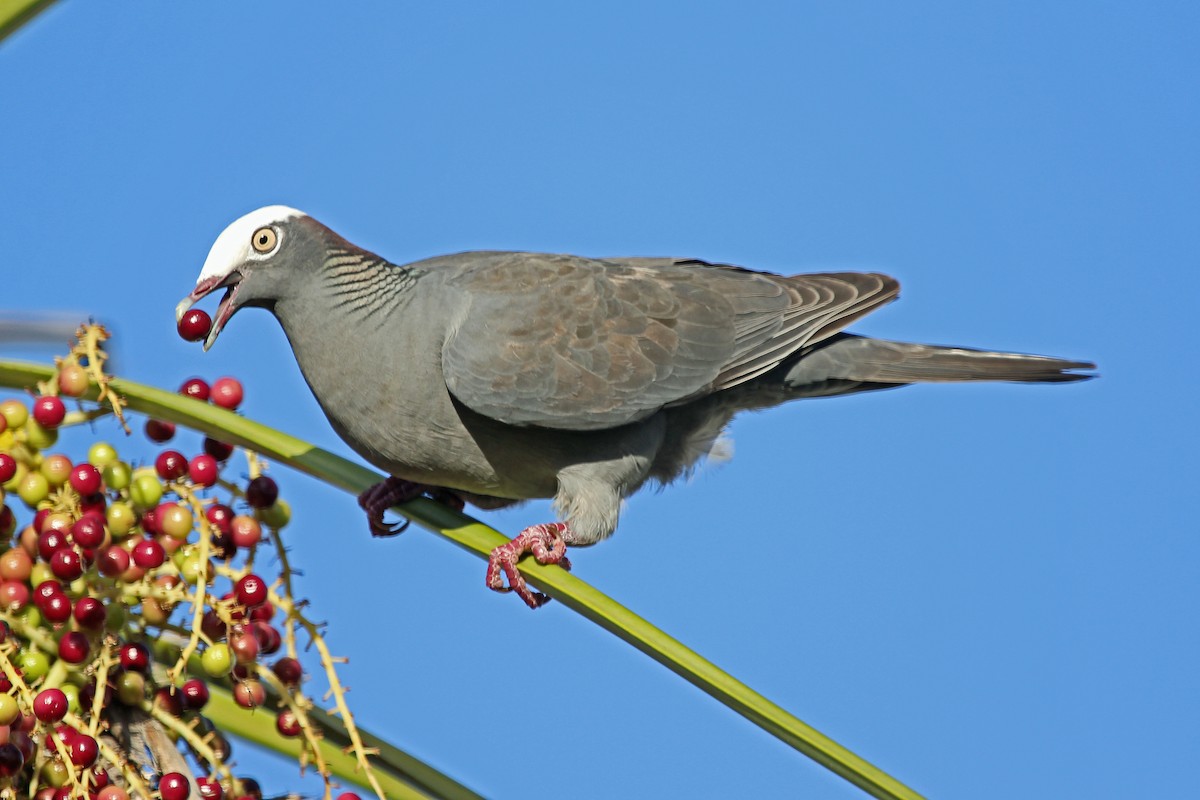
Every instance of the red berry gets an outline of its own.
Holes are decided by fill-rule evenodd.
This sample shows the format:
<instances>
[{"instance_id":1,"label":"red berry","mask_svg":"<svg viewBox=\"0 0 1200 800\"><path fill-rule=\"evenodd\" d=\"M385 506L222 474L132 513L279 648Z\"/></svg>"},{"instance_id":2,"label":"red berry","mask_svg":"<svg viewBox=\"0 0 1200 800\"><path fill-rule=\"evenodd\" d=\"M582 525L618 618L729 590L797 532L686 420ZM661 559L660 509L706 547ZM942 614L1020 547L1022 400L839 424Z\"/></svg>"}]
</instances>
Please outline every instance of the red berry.
<instances>
[{"instance_id":1,"label":"red berry","mask_svg":"<svg viewBox=\"0 0 1200 800\"><path fill-rule=\"evenodd\" d=\"M68 663L75 664L83 663L88 657L90 646L87 638L83 633L76 631L70 631L63 635L58 644L58 651L59 657Z\"/></svg>"},{"instance_id":2,"label":"red berry","mask_svg":"<svg viewBox=\"0 0 1200 800\"><path fill-rule=\"evenodd\" d=\"M2 580L0 584L0 608L11 611L17 611L27 606L31 598L30 590L24 582L16 580Z\"/></svg>"},{"instance_id":3,"label":"red berry","mask_svg":"<svg viewBox=\"0 0 1200 800\"><path fill-rule=\"evenodd\" d=\"M0 483L5 483L12 479L16 472L17 464L16 460L9 453L0 453Z\"/></svg>"},{"instance_id":4,"label":"red berry","mask_svg":"<svg viewBox=\"0 0 1200 800\"><path fill-rule=\"evenodd\" d=\"M149 668L150 660L150 651L144 644L137 642L127 642L121 646L119 653L120 664L124 669L144 673Z\"/></svg>"},{"instance_id":5,"label":"red berry","mask_svg":"<svg viewBox=\"0 0 1200 800\"><path fill-rule=\"evenodd\" d=\"M162 687L155 692L154 703L165 710L173 716L181 716L184 711L184 698L181 692L168 687Z\"/></svg>"},{"instance_id":6,"label":"red berry","mask_svg":"<svg viewBox=\"0 0 1200 800\"><path fill-rule=\"evenodd\" d=\"M39 721L48 723L60 721L65 715L68 709L68 701L65 693L56 688L41 690L34 699L33 706L33 712Z\"/></svg>"},{"instance_id":7,"label":"red berry","mask_svg":"<svg viewBox=\"0 0 1200 800\"><path fill-rule=\"evenodd\" d=\"M81 498L80 507L81 515L95 515L103 521L104 516L107 505L107 500L103 493L96 493Z\"/></svg>"},{"instance_id":8,"label":"red berry","mask_svg":"<svg viewBox=\"0 0 1200 800\"><path fill-rule=\"evenodd\" d=\"M207 382L202 379L197 377L193 377L184 382L180 388L179 393L192 398L203 402L207 402L210 396L210 388Z\"/></svg>"},{"instance_id":9,"label":"red berry","mask_svg":"<svg viewBox=\"0 0 1200 800\"><path fill-rule=\"evenodd\" d=\"M265 655L271 655L277 652L282 644L282 639L281 635L276 628L264 622L256 621L252 623L252 631L256 640L258 643L260 652Z\"/></svg>"},{"instance_id":10,"label":"red berry","mask_svg":"<svg viewBox=\"0 0 1200 800\"><path fill-rule=\"evenodd\" d=\"M98 519L95 515L89 514L76 521L71 529L71 537L76 544L85 548L95 548L103 543L105 534L104 525L102 519Z\"/></svg>"},{"instance_id":11,"label":"red berry","mask_svg":"<svg viewBox=\"0 0 1200 800\"><path fill-rule=\"evenodd\" d=\"M260 523L251 516L239 515L230 520L232 543L240 548L247 549L256 545L262 539L262 532Z\"/></svg>"},{"instance_id":12,"label":"red berry","mask_svg":"<svg viewBox=\"0 0 1200 800\"><path fill-rule=\"evenodd\" d=\"M54 552L50 561L51 572L59 579L68 583L77 579L83 574L84 567L81 555L73 549L65 547Z\"/></svg>"},{"instance_id":13,"label":"red berry","mask_svg":"<svg viewBox=\"0 0 1200 800\"><path fill-rule=\"evenodd\" d=\"M266 582L260 577L254 574L250 574L239 579L235 585L235 593L238 601L249 608L256 607L266 601L268 596L268 588Z\"/></svg>"},{"instance_id":14,"label":"red berry","mask_svg":"<svg viewBox=\"0 0 1200 800\"><path fill-rule=\"evenodd\" d=\"M130 554L120 546L112 545L105 548L99 553L98 562L98 568L101 574L110 577L115 577L125 572L130 567Z\"/></svg>"},{"instance_id":15,"label":"red berry","mask_svg":"<svg viewBox=\"0 0 1200 800\"><path fill-rule=\"evenodd\" d=\"M59 595L65 595L64 589L58 581L52 580L45 580L38 584L34 591L34 602L40 606L45 601L52 597Z\"/></svg>"},{"instance_id":16,"label":"red berry","mask_svg":"<svg viewBox=\"0 0 1200 800\"><path fill-rule=\"evenodd\" d=\"M206 437L203 444L203 448L206 454L210 455L222 462L228 459L232 453L234 449L233 445L222 442Z\"/></svg>"},{"instance_id":17,"label":"red berry","mask_svg":"<svg viewBox=\"0 0 1200 800\"><path fill-rule=\"evenodd\" d=\"M275 608L273 604L266 600L264 603L251 609L249 617L253 620L260 621L265 623L270 621L273 617L275 612Z\"/></svg>"},{"instance_id":18,"label":"red berry","mask_svg":"<svg viewBox=\"0 0 1200 800\"><path fill-rule=\"evenodd\" d=\"M276 727L278 732L285 737L295 737L301 734L301 727L299 721L293 711L289 709L283 709L276 718Z\"/></svg>"},{"instance_id":19,"label":"red berry","mask_svg":"<svg viewBox=\"0 0 1200 800\"><path fill-rule=\"evenodd\" d=\"M203 708L209 699L209 691L206 684L201 679L189 679L182 684L180 691L183 697L184 704L190 709L197 710Z\"/></svg>"},{"instance_id":20,"label":"red berry","mask_svg":"<svg viewBox=\"0 0 1200 800\"><path fill-rule=\"evenodd\" d=\"M209 522L213 525L222 533L229 534L231 531L231 522L234 516L232 509L226 505L218 503L208 507L205 512L205 516Z\"/></svg>"},{"instance_id":21,"label":"red berry","mask_svg":"<svg viewBox=\"0 0 1200 800\"><path fill-rule=\"evenodd\" d=\"M92 495L101 491L102 483L100 471L94 466L88 463L76 465L72 470L69 479L70 485L81 495Z\"/></svg>"},{"instance_id":22,"label":"red berry","mask_svg":"<svg viewBox=\"0 0 1200 800\"><path fill-rule=\"evenodd\" d=\"M90 767L96 760L99 754L97 741L92 736L80 733L75 736L69 745L71 762L78 767Z\"/></svg>"},{"instance_id":23,"label":"red berry","mask_svg":"<svg viewBox=\"0 0 1200 800\"><path fill-rule=\"evenodd\" d=\"M107 772L100 766L94 766L90 773L93 787L98 790L104 788L110 784L111 780Z\"/></svg>"},{"instance_id":24,"label":"red berry","mask_svg":"<svg viewBox=\"0 0 1200 800\"><path fill-rule=\"evenodd\" d=\"M249 663L255 661L259 653L259 645L257 639L250 630L238 624L229 634L229 646L236 659L240 663Z\"/></svg>"},{"instance_id":25,"label":"red berry","mask_svg":"<svg viewBox=\"0 0 1200 800\"><path fill-rule=\"evenodd\" d=\"M187 461L183 454L173 450L165 450L156 457L155 465L156 471L163 480L172 480L182 477L187 473Z\"/></svg>"},{"instance_id":26,"label":"red berry","mask_svg":"<svg viewBox=\"0 0 1200 800\"><path fill-rule=\"evenodd\" d=\"M62 422L65 416L66 410L65 406L59 397L50 395L36 398L33 404L32 416L37 423L44 428L51 429L57 428Z\"/></svg>"},{"instance_id":27,"label":"red berry","mask_svg":"<svg viewBox=\"0 0 1200 800\"><path fill-rule=\"evenodd\" d=\"M356 793L352 792L344 792L337 796L336 800L361 800L361 796Z\"/></svg>"},{"instance_id":28,"label":"red berry","mask_svg":"<svg viewBox=\"0 0 1200 800\"><path fill-rule=\"evenodd\" d=\"M283 657L274 664L272 669L281 682L289 686L295 686L299 684L303 673L301 665L297 659L289 657Z\"/></svg>"},{"instance_id":29,"label":"red berry","mask_svg":"<svg viewBox=\"0 0 1200 800\"><path fill-rule=\"evenodd\" d=\"M65 593L60 592L40 601L37 605L46 620L56 624L66 622L71 616L73 612L73 606L70 599Z\"/></svg>"},{"instance_id":30,"label":"red berry","mask_svg":"<svg viewBox=\"0 0 1200 800\"><path fill-rule=\"evenodd\" d=\"M45 734L43 743L48 750L52 752L57 751L57 743L61 742L69 748L70 744L78 733L68 725L62 724L56 726Z\"/></svg>"},{"instance_id":31,"label":"red berry","mask_svg":"<svg viewBox=\"0 0 1200 800\"><path fill-rule=\"evenodd\" d=\"M60 530L51 528L43 531L39 536L37 542L38 552L42 559L48 562L51 560L55 553L65 548L69 547L70 543L67 534Z\"/></svg>"},{"instance_id":32,"label":"red berry","mask_svg":"<svg viewBox=\"0 0 1200 800\"><path fill-rule=\"evenodd\" d=\"M193 342L201 340L208 336L212 323L211 317L205 311L198 309L189 309L177 323L177 330L180 336L187 341Z\"/></svg>"},{"instance_id":33,"label":"red berry","mask_svg":"<svg viewBox=\"0 0 1200 800\"><path fill-rule=\"evenodd\" d=\"M97 630L103 627L107 618L107 610L99 599L92 597L81 597L75 604L73 612L74 618L80 627L90 630Z\"/></svg>"},{"instance_id":34,"label":"red berry","mask_svg":"<svg viewBox=\"0 0 1200 800\"><path fill-rule=\"evenodd\" d=\"M236 703L245 708L256 708L262 706L265 701L265 691L261 683L256 680L244 680L234 684L232 693Z\"/></svg>"},{"instance_id":35,"label":"red berry","mask_svg":"<svg viewBox=\"0 0 1200 800\"><path fill-rule=\"evenodd\" d=\"M168 441L175 435L176 427L174 423L160 420L151 419L146 422L145 431L147 438L156 443L163 443Z\"/></svg>"},{"instance_id":36,"label":"red berry","mask_svg":"<svg viewBox=\"0 0 1200 800\"><path fill-rule=\"evenodd\" d=\"M171 772L163 775L159 783L159 790L162 800L186 800L190 794L190 785L188 780L182 773Z\"/></svg>"},{"instance_id":37,"label":"red berry","mask_svg":"<svg viewBox=\"0 0 1200 800\"><path fill-rule=\"evenodd\" d=\"M134 564L144 569L153 569L162 565L165 560L165 550L159 542L151 538L144 538L133 547L131 557Z\"/></svg>"},{"instance_id":38,"label":"red berry","mask_svg":"<svg viewBox=\"0 0 1200 800\"><path fill-rule=\"evenodd\" d=\"M0 745L0 777L5 779L10 778L20 772L24 764L25 760L23 755L18 747L10 742Z\"/></svg>"},{"instance_id":39,"label":"red berry","mask_svg":"<svg viewBox=\"0 0 1200 800\"><path fill-rule=\"evenodd\" d=\"M202 614L201 625L201 631L210 639L218 641L224 638L227 632L225 624L214 610L210 609Z\"/></svg>"},{"instance_id":40,"label":"red berry","mask_svg":"<svg viewBox=\"0 0 1200 800\"><path fill-rule=\"evenodd\" d=\"M276 482L268 476L260 476L251 480L247 486L245 494L245 499L250 506L257 509L267 508L274 504L278 496L278 488Z\"/></svg>"},{"instance_id":41,"label":"red berry","mask_svg":"<svg viewBox=\"0 0 1200 800\"><path fill-rule=\"evenodd\" d=\"M158 515L158 506L152 509L148 509L141 514L140 523L143 530L146 534L156 535L161 533Z\"/></svg>"},{"instance_id":42,"label":"red berry","mask_svg":"<svg viewBox=\"0 0 1200 800\"><path fill-rule=\"evenodd\" d=\"M219 466L216 458L207 454L195 456L188 464L188 473L192 482L201 487L210 487L216 483L219 475Z\"/></svg>"},{"instance_id":43,"label":"red berry","mask_svg":"<svg viewBox=\"0 0 1200 800\"><path fill-rule=\"evenodd\" d=\"M210 400L214 404L230 410L236 409L242 402L244 395L242 384L237 379L230 377L222 377L213 383Z\"/></svg>"},{"instance_id":44,"label":"red berry","mask_svg":"<svg viewBox=\"0 0 1200 800\"><path fill-rule=\"evenodd\" d=\"M223 800L224 796L224 791L217 781L207 777L199 777L196 781L200 796L206 800Z\"/></svg>"}]
</instances>

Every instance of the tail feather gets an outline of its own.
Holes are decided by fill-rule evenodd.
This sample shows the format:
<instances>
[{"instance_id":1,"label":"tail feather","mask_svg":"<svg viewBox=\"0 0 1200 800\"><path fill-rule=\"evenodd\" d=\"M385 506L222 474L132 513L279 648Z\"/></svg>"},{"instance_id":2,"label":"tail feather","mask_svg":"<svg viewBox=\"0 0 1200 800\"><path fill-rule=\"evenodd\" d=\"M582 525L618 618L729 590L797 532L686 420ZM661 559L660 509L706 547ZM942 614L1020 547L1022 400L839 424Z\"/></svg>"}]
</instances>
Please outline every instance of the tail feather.
<instances>
[{"instance_id":1,"label":"tail feather","mask_svg":"<svg viewBox=\"0 0 1200 800\"><path fill-rule=\"evenodd\" d=\"M839 334L807 351L785 373L785 384L797 388L832 381L854 381L866 384L896 385L919 382L996 381L1039 382L1069 382L1089 379L1096 376L1073 371L1096 369L1093 363L1032 355L896 342L844 334Z\"/></svg>"}]
</instances>

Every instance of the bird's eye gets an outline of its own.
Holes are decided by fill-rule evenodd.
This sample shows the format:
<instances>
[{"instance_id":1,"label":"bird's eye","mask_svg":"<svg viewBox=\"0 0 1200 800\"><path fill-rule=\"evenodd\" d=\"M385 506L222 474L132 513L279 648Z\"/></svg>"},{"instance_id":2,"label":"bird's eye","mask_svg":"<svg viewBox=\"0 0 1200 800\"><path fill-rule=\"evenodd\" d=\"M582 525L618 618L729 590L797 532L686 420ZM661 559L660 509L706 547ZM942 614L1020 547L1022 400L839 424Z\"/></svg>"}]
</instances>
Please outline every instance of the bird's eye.
<instances>
[{"instance_id":1,"label":"bird's eye","mask_svg":"<svg viewBox=\"0 0 1200 800\"><path fill-rule=\"evenodd\" d=\"M277 241L277 235L273 229L269 227L262 227L253 234L252 241L252 245L255 250L260 253L267 253L274 249Z\"/></svg>"}]
</instances>

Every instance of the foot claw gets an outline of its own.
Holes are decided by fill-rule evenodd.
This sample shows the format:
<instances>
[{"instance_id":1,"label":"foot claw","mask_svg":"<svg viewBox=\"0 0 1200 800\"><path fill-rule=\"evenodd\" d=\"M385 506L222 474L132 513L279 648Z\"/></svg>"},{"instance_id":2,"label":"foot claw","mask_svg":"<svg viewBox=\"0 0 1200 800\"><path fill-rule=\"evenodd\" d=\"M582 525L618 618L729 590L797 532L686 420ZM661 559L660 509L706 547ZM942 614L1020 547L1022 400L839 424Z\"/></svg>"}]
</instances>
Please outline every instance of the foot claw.
<instances>
[{"instance_id":1,"label":"foot claw","mask_svg":"<svg viewBox=\"0 0 1200 800\"><path fill-rule=\"evenodd\" d=\"M540 564L558 564L569 571L570 563L566 556L566 543L561 534L567 529L566 523L550 523L528 527L511 541L494 549L490 554L486 577L487 587L499 592L515 591L529 607L535 609L547 603L551 598L542 593L531 590L516 568L516 563L526 553L531 553Z\"/></svg>"},{"instance_id":2,"label":"foot claw","mask_svg":"<svg viewBox=\"0 0 1200 800\"><path fill-rule=\"evenodd\" d=\"M389 477L383 481L371 487L359 495L358 500L360 506L367 514L369 527L373 536L380 537L394 536L404 531L411 523L407 520L392 526L384 522L384 513L396 504L406 502L424 493L429 487L394 477Z\"/></svg>"}]
</instances>

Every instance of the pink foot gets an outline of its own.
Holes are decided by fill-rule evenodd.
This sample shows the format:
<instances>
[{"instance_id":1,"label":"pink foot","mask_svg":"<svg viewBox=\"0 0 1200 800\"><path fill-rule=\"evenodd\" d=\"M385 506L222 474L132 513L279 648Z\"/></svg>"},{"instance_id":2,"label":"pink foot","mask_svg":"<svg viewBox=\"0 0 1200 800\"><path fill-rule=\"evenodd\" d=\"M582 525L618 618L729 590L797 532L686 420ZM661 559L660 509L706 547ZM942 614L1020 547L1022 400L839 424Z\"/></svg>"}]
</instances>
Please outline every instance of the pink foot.
<instances>
[{"instance_id":1,"label":"pink foot","mask_svg":"<svg viewBox=\"0 0 1200 800\"><path fill-rule=\"evenodd\" d=\"M525 580L516 569L516 562L526 553L532 553L539 564L558 564L565 569L570 570L570 562L566 555L566 544L561 534L568 528L567 523L549 523L528 527L509 542L494 549L490 554L486 576L486 583L489 588L501 592L515 591L530 608L536 609L548 602L551 598L544 594L530 590ZM505 586L502 575L508 580Z\"/></svg>"},{"instance_id":2,"label":"pink foot","mask_svg":"<svg viewBox=\"0 0 1200 800\"><path fill-rule=\"evenodd\" d=\"M385 512L393 506L413 499L434 488L395 477L389 477L365 491L358 497L359 505L366 511L370 528L373 535L378 537L393 536L403 532L411 522L407 520L394 526L386 524L383 519Z\"/></svg>"}]
</instances>

